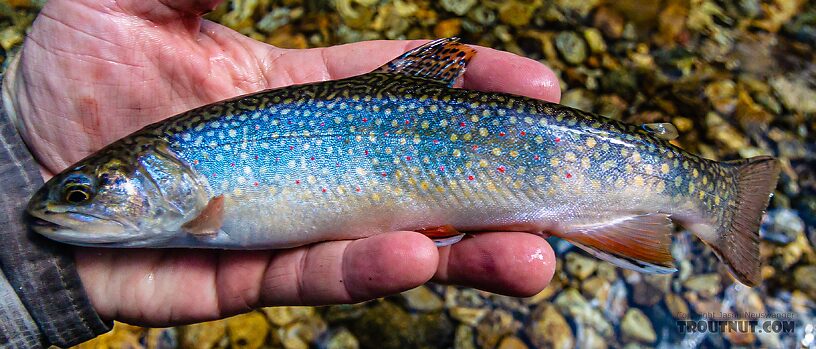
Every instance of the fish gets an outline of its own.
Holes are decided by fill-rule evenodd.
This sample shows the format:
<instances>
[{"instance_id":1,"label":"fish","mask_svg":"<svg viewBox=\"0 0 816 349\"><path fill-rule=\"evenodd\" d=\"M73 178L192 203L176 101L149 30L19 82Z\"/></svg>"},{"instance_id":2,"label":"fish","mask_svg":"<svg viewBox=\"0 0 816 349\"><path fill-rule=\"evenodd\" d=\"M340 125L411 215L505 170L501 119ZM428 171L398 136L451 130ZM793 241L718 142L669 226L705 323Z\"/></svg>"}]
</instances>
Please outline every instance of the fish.
<instances>
[{"instance_id":1,"label":"fish","mask_svg":"<svg viewBox=\"0 0 816 349\"><path fill-rule=\"evenodd\" d=\"M781 171L777 160L769 156L720 162L699 157L671 144L678 131L669 123L632 125L558 104L509 94L454 88L476 50L453 37L432 41L405 53L372 72L353 77L266 90L199 107L145 127L109 145L57 174L33 195L26 210L33 230L51 239L75 245L122 248L283 249L331 240L355 239L395 231L420 231L441 246L455 244L466 234L503 231L520 232L563 238L594 256L632 270L650 273L676 272L669 248L676 223L703 240L741 283L751 286L761 283L758 228Z\"/></svg>"}]
</instances>

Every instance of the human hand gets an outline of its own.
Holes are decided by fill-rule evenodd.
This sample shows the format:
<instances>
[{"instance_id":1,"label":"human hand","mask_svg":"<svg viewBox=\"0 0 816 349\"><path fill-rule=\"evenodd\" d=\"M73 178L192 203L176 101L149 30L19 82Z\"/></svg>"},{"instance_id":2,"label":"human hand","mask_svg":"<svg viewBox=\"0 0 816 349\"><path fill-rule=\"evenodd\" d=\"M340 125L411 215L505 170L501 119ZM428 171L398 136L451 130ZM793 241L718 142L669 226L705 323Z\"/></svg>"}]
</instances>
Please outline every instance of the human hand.
<instances>
[{"instance_id":1,"label":"human hand","mask_svg":"<svg viewBox=\"0 0 816 349\"><path fill-rule=\"evenodd\" d=\"M220 0L105 0L50 0L41 11L18 59L9 67L4 92L23 138L48 177L107 144L150 123L202 105L246 93L294 84L339 79L368 72L423 42L415 41L378 41L307 50L283 50L253 40L220 25L201 19L199 15L213 8ZM447 248L437 249L429 238L415 232L395 232L352 241L331 241L293 249L271 251L170 250L74 248L77 267L90 300L101 317L141 324L161 326L220 318L260 306L359 302L409 289L430 281L459 284L510 295L525 296L539 292L551 279L555 266L553 251L542 237L523 233L481 233ZM513 93L557 102L561 93L552 71L535 61L487 48L479 48L464 77L464 88Z\"/></svg>"}]
</instances>

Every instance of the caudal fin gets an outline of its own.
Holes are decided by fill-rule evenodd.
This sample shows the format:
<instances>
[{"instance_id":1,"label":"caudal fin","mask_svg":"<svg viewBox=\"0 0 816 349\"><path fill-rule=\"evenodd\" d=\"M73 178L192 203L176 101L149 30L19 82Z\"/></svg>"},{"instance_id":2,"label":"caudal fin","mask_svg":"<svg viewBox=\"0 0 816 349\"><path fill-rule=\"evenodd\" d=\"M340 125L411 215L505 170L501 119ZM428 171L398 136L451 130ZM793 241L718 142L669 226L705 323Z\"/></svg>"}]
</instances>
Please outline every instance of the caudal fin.
<instances>
[{"instance_id":1,"label":"caudal fin","mask_svg":"<svg viewBox=\"0 0 816 349\"><path fill-rule=\"evenodd\" d=\"M732 167L736 182L736 192L728 204L726 217L731 217L730 221L724 222L717 232L719 241L710 244L718 256L729 268L733 274L739 281L748 286L754 286L761 283L759 247L759 228L763 214L769 203L770 195L776 186L780 170L779 162L774 158L769 156L760 156L742 160L727 162L726 166Z\"/></svg>"}]
</instances>

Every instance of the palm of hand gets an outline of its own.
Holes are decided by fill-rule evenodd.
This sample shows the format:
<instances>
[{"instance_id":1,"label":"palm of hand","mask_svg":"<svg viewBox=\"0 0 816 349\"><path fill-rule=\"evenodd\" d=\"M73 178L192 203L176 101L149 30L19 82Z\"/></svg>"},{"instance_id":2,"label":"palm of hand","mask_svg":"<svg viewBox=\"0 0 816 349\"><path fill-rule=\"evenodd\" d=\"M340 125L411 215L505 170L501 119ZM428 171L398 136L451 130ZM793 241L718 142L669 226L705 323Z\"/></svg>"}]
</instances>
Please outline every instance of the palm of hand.
<instances>
[{"instance_id":1,"label":"palm of hand","mask_svg":"<svg viewBox=\"0 0 816 349\"><path fill-rule=\"evenodd\" d=\"M217 24L202 20L197 16L220 1L176 1L171 8L160 1L53 1L49 2L36 21L20 57L8 71L7 86L22 135L47 175L53 174L99 148L143 126L197 106L259 90L307 82L342 78L370 71L420 42L373 42L309 50L284 50L257 42ZM289 304L322 304L360 301L412 288L429 280L463 284L512 295L529 295L542 289L551 278L555 262L550 247L538 236L516 233L491 233L464 240L452 248L437 249L429 239L415 232L397 232L359 240L327 242L283 251L115 250L76 248L76 262L86 290L100 316L138 323L160 325L213 319L264 305ZM558 84L550 71L538 63L498 51L480 48L464 80L465 87L514 93L551 100L559 99Z\"/></svg>"}]
</instances>

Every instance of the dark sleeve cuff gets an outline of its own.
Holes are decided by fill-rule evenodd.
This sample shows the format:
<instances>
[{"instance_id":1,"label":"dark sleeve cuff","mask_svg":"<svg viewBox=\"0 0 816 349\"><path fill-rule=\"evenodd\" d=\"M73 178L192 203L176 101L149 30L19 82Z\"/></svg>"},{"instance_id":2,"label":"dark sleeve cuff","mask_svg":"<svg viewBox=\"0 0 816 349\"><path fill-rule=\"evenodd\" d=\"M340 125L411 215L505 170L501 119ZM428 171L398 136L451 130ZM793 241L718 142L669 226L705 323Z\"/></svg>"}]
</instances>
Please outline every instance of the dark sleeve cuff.
<instances>
[{"instance_id":1,"label":"dark sleeve cuff","mask_svg":"<svg viewBox=\"0 0 816 349\"><path fill-rule=\"evenodd\" d=\"M109 330L112 324L103 322L93 308L83 288L73 261L73 252L71 247L49 240L31 231L25 223L24 210L29 198L43 183L38 167L7 114L4 106L0 102L0 187L3 193L0 203L0 239L3 243L0 253L0 269L16 295L17 303L23 305L24 309L9 310L4 308L14 308L14 300L0 299L0 319L15 321L18 328L27 332L17 333L0 333L0 342L5 337L11 341L6 343L16 347L41 347L49 344L65 347L81 343ZM33 321L39 334L30 333L32 326L24 325ZM15 326L0 326L1 331L12 330Z\"/></svg>"}]
</instances>

